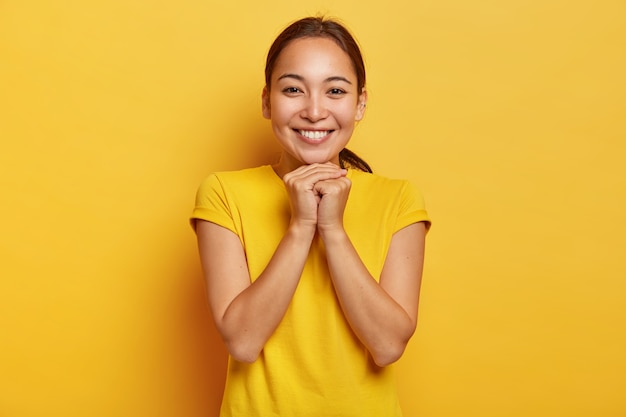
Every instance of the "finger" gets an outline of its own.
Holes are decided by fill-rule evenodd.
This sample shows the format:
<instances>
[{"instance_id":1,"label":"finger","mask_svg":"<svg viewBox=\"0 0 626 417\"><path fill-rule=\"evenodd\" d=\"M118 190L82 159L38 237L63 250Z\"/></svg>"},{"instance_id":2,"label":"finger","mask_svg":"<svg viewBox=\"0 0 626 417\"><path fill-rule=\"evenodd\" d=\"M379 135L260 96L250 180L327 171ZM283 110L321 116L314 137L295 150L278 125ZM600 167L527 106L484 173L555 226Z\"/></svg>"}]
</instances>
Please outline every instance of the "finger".
<instances>
[{"instance_id":1,"label":"finger","mask_svg":"<svg viewBox=\"0 0 626 417\"><path fill-rule=\"evenodd\" d=\"M309 166L301 167L285 175L284 180L286 182L296 182L303 181L311 186L318 181L343 177L347 175L347 171L334 165L318 165L314 166Z\"/></svg>"},{"instance_id":2,"label":"finger","mask_svg":"<svg viewBox=\"0 0 626 417\"><path fill-rule=\"evenodd\" d=\"M320 195L339 194L349 193L351 186L351 181L346 177L341 177L339 178L319 181L314 184L314 191L320 194Z\"/></svg>"},{"instance_id":3,"label":"finger","mask_svg":"<svg viewBox=\"0 0 626 417\"><path fill-rule=\"evenodd\" d=\"M324 164L318 164L304 165L285 175L286 176L294 177L306 176L316 172L320 172L333 173L341 175L345 175L347 172L347 170L341 168L331 163Z\"/></svg>"}]
</instances>

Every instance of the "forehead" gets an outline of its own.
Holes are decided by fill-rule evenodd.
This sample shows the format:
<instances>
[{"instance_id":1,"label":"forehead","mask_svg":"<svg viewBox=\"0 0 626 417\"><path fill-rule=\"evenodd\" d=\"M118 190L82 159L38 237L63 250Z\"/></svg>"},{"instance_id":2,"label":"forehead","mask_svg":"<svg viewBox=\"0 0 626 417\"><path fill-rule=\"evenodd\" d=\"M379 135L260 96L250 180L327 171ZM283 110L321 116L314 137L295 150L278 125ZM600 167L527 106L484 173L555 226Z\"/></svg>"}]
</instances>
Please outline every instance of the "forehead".
<instances>
[{"instance_id":1,"label":"forehead","mask_svg":"<svg viewBox=\"0 0 626 417\"><path fill-rule=\"evenodd\" d=\"M355 79L356 75L350 58L348 54L340 48L334 40L323 37L309 37L307 38L301 38L290 42L280 53L277 59L272 76L272 78L277 78L286 73L294 73L305 76L313 76L318 75L322 77L340 75L351 79Z\"/></svg>"}]
</instances>

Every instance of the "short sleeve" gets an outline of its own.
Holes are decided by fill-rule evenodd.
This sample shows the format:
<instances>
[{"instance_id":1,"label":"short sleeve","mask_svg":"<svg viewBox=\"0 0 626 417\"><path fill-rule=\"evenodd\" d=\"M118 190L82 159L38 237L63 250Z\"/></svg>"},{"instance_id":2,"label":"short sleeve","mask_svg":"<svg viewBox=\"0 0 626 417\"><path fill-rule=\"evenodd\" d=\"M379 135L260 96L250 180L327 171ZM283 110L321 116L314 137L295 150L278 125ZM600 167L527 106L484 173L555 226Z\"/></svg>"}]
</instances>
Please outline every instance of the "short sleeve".
<instances>
[{"instance_id":1,"label":"short sleeve","mask_svg":"<svg viewBox=\"0 0 626 417\"><path fill-rule=\"evenodd\" d=\"M419 222L425 222L427 231L431 225L431 221L425 207L425 202L421 193L412 183L405 181L401 191L401 200L399 205L398 214L394 230L397 231L411 224Z\"/></svg>"},{"instance_id":2,"label":"short sleeve","mask_svg":"<svg viewBox=\"0 0 626 417\"><path fill-rule=\"evenodd\" d=\"M236 228L233 221L233 218L227 194L217 174L210 174L201 184L197 190L195 204L190 220L191 224L195 231L195 221L199 219L211 222L226 228L236 233Z\"/></svg>"}]
</instances>

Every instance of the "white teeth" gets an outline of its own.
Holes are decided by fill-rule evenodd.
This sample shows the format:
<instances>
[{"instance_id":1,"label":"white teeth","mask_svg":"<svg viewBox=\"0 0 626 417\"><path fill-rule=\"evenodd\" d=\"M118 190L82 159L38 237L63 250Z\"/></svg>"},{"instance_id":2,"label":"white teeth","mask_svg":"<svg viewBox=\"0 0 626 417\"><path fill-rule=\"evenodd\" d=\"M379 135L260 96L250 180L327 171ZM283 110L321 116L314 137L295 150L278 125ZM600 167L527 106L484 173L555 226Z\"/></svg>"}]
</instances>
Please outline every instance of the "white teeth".
<instances>
[{"instance_id":1,"label":"white teeth","mask_svg":"<svg viewBox=\"0 0 626 417\"><path fill-rule=\"evenodd\" d=\"M310 139L320 139L327 135L331 131L311 131L299 130L298 132L303 136Z\"/></svg>"}]
</instances>

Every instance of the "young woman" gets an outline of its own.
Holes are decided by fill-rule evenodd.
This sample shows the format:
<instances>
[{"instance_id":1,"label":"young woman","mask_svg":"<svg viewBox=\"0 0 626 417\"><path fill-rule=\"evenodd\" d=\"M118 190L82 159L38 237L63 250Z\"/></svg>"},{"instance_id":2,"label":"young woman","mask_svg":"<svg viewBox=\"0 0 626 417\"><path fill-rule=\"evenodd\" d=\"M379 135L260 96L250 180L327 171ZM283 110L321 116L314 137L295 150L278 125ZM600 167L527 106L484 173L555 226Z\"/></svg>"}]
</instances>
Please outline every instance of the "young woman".
<instances>
[{"instance_id":1,"label":"young woman","mask_svg":"<svg viewBox=\"0 0 626 417\"><path fill-rule=\"evenodd\" d=\"M208 288L209 304L217 327L231 355L221 415L242 417L263 416L327 417L331 416L382 417L401 415L390 364L400 358L416 326L425 237L429 222L420 193L406 181L388 179L371 173L367 164L345 148L357 123L363 117L367 101L364 64L356 41L340 23L322 18L306 18L293 23L278 36L268 53L262 102L263 115L269 120L283 153L276 165L212 174L200 185L192 218L198 238L199 251Z\"/></svg>"}]
</instances>

